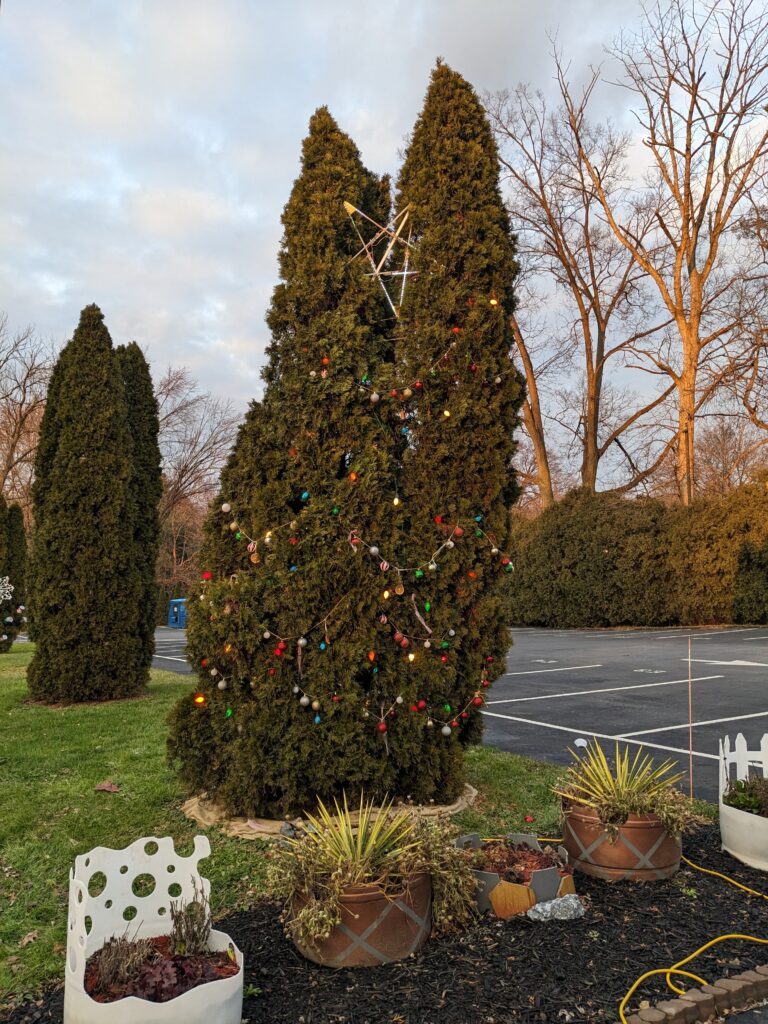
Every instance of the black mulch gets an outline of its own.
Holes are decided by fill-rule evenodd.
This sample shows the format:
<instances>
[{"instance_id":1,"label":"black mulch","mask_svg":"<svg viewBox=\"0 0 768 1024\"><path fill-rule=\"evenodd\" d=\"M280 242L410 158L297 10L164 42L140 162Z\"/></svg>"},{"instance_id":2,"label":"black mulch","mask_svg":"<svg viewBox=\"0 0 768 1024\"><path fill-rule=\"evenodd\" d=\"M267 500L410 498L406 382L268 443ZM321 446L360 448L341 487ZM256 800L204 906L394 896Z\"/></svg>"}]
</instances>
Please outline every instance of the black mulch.
<instances>
[{"instance_id":1,"label":"black mulch","mask_svg":"<svg viewBox=\"0 0 768 1024\"><path fill-rule=\"evenodd\" d=\"M735 932L768 938L768 903L685 866L674 879L662 883L609 885L577 875L577 891L589 897L588 913L579 921L536 924L523 917L504 923L486 918L458 937L429 941L422 953L404 962L373 969L333 971L306 962L283 937L276 908L263 903L218 922L217 927L230 933L245 955L247 985L254 986L244 1003L243 1020L255 1024L503 1024L507 1022L588 1022L617 1020L617 1004L635 978L648 969L671 965L719 934ZM694 862L725 873L761 892L768 892L768 875L746 867L719 851L719 830L707 826L685 841L685 854ZM709 981L768 962L768 947L731 940L701 956L691 968ZM38 1003L19 1007L7 1020L9 1024L47 1024L62 1021L62 994L60 989ZM638 998L665 998L664 981L645 984Z\"/></svg>"}]
</instances>

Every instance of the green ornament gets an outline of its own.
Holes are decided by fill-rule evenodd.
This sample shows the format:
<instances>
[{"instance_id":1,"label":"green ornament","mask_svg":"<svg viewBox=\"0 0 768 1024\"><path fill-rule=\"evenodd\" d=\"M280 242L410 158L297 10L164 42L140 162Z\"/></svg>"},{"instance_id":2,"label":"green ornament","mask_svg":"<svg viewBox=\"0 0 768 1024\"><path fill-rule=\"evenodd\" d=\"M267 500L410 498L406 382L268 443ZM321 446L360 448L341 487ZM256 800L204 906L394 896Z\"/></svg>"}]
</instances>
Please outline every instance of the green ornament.
<instances>
[{"instance_id":1,"label":"green ornament","mask_svg":"<svg viewBox=\"0 0 768 1024\"><path fill-rule=\"evenodd\" d=\"M232 717L233 713L233 711L231 708L227 708L225 712L225 717L228 718Z\"/></svg>"},{"instance_id":2,"label":"green ornament","mask_svg":"<svg viewBox=\"0 0 768 1024\"><path fill-rule=\"evenodd\" d=\"M444 706L444 710L448 713L450 713L452 709L450 704L445 702Z\"/></svg>"},{"instance_id":3,"label":"green ornament","mask_svg":"<svg viewBox=\"0 0 768 1024\"><path fill-rule=\"evenodd\" d=\"M512 564L509 564L503 568L505 572L509 572L513 571L513 567Z\"/></svg>"},{"instance_id":4,"label":"green ornament","mask_svg":"<svg viewBox=\"0 0 768 1024\"><path fill-rule=\"evenodd\" d=\"M338 506L334 506L331 511L332 511L332 515L338 515L340 510Z\"/></svg>"},{"instance_id":5,"label":"green ornament","mask_svg":"<svg viewBox=\"0 0 768 1024\"><path fill-rule=\"evenodd\" d=\"M441 644L441 648L444 649L448 649L450 645L448 641L444 640Z\"/></svg>"},{"instance_id":6,"label":"green ornament","mask_svg":"<svg viewBox=\"0 0 768 1024\"><path fill-rule=\"evenodd\" d=\"M431 604L428 600L424 605L424 610L428 613L431 609Z\"/></svg>"},{"instance_id":7,"label":"green ornament","mask_svg":"<svg viewBox=\"0 0 768 1024\"><path fill-rule=\"evenodd\" d=\"M476 529L475 534L475 536L479 538L483 536L483 531L479 529Z\"/></svg>"},{"instance_id":8,"label":"green ornament","mask_svg":"<svg viewBox=\"0 0 768 1024\"><path fill-rule=\"evenodd\" d=\"M240 540L242 539L242 535L240 531L239 531L235 533L235 538L236 540Z\"/></svg>"},{"instance_id":9,"label":"green ornament","mask_svg":"<svg viewBox=\"0 0 768 1024\"><path fill-rule=\"evenodd\" d=\"M423 570L419 569L418 568L415 572L415 577L418 579L423 578L424 574Z\"/></svg>"}]
</instances>

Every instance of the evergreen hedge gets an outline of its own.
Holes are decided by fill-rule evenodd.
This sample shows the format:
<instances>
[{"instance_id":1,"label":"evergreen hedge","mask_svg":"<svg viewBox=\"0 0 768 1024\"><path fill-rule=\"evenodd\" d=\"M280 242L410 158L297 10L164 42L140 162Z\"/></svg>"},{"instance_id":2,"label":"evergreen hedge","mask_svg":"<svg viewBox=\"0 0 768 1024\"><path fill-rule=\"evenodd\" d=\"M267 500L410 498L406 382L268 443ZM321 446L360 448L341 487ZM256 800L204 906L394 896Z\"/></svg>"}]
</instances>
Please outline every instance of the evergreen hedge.
<instances>
[{"instance_id":1,"label":"evergreen hedge","mask_svg":"<svg viewBox=\"0 0 768 1024\"><path fill-rule=\"evenodd\" d=\"M514 624L556 627L665 626L768 621L768 497L764 483L755 483L738 489L723 497L701 498L689 507L669 507L650 499L628 499L613 495L574 491L533 520L517 520L514 532L515 583L510 615Z\"/></svg>"},{"instance_id":2,"label":"evergreen hedge","mask_svg":"<svg viewBox=\"0 0 768 1024\"><path fill-rule=\"evenodd\" d=\"M22 511L18 503L7 507L4 499L0 494L0 577L7 577L14 590L10 600L0 603L0 654L8 651L23 627L25 620L26 537Z\"/></svg>"}]
</instances>

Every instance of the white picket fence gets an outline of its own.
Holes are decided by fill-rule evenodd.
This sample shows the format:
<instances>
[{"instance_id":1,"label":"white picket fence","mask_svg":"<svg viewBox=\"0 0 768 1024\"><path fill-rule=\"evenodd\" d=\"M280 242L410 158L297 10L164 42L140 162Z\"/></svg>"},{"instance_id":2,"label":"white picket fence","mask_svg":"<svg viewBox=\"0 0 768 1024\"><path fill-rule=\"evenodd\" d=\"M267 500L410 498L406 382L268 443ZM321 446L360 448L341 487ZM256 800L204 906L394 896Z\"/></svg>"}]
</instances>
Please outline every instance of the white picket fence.
<instances>
[{"instance_id":1,"label":"white picket fence","mask_svg":"<svg viewBox=\"0 0 768 1024\"><path fill-rule=\"evenodd\" d=\"M732 749L728 735L719 742L720 760L720 800L728 788L729 779L745 779L749 777L750 766L761 768L763 777L768 778L768 732L762 736L759 749L750 751L745 736L739 732ZM731 771L735 766L735 774Z\"/></svg>"}]
</instances>

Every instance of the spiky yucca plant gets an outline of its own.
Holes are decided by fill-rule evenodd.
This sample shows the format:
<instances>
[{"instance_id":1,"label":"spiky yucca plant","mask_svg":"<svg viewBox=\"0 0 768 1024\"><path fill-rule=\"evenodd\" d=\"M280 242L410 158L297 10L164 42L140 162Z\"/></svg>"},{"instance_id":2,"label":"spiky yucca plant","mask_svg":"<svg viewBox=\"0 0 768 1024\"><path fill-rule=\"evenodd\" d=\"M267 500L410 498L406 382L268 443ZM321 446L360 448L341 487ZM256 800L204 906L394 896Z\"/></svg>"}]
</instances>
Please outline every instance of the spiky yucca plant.
<instances>
[{"instance_id":1,"label":"spiky yucca plant","mask_svg":"<svg viewBox=\"0 0 768 1024\"><path fill-rule=\"evenodd\" d=\"M683 795L674 785L684 776L684 772L674 772L677 763L669 759L658 765L640 746L632 758L628 745L621 749L617 740L615 751L615 761L613 767L598 741L594 738L588 745L583 756L570 749L575 763L568 767L564 786L554 788L554 792L565 801L566 813L568 804L576 804L592 808L609 831L614 833L632 814L655 814L670 833L679 835L695 818Z\"/></svg>"}]
</instances>

